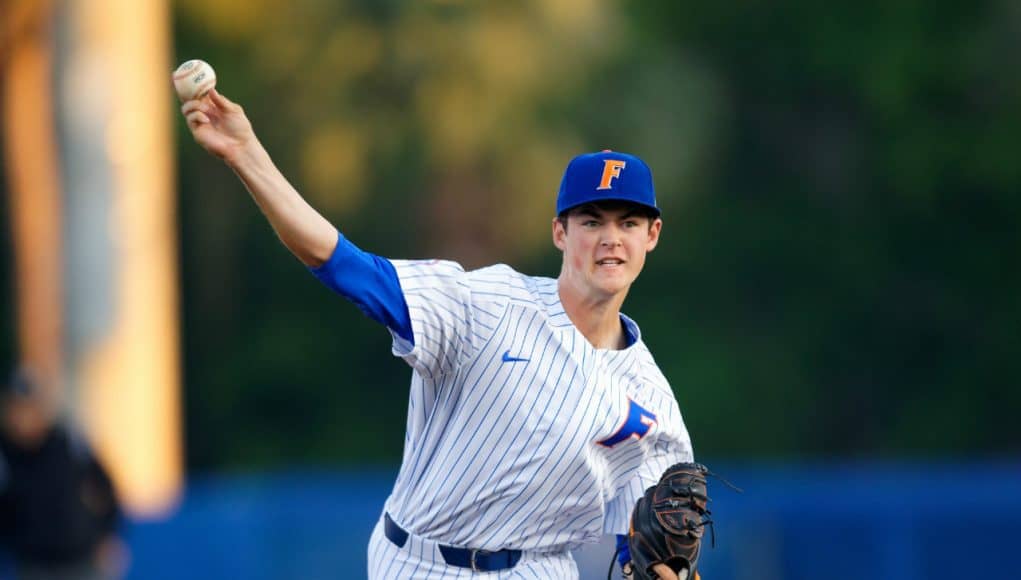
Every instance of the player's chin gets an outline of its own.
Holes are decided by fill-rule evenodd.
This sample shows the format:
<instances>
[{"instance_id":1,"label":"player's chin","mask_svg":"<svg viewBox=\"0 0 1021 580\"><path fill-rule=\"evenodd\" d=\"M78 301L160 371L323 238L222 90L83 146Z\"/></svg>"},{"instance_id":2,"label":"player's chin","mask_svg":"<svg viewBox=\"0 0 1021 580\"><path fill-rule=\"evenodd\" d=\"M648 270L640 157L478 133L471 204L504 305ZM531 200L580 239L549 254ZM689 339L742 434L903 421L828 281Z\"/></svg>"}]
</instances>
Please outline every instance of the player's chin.
<instances>
[{"instance_id":1,"label":"player's chin","mask_svg":"<svg viewBox=\"0 0 1021 580\"><path fill-rule=\"evenodd\" d=\"M598 272L594 280L595 286L605 293L609 295L617 294L628 289L633 281L635 277L624 271L615 271L613 272Z\"/></svg>"}]
</instances>

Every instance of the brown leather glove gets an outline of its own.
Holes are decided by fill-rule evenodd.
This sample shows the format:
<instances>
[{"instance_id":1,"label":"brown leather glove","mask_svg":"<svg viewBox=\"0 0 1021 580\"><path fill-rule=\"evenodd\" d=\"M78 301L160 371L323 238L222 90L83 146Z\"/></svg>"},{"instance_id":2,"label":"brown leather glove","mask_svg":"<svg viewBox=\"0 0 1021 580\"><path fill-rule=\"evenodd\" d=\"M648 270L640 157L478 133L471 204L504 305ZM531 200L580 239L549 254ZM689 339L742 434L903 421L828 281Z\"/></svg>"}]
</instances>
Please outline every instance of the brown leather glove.
<instances>
[{"instance_id":1,"label":"brown leather glove","mask_svg":"<svg viewBox=\"0 0 1021 580\"><path fill-rule=\"evenodd\" d=\"M711 525L710 512L707 508L708 501L706 476L709 472L705 466L695 463L679 463L667 469L657 484L648 488L632 512L628 541L632 562L634 580L652 580L659 577L653 570L654 565L663 564L683 576L681 572L687 569L689 578L696 578L696 570L705 526Z\"/></svg>"}]
</instances>

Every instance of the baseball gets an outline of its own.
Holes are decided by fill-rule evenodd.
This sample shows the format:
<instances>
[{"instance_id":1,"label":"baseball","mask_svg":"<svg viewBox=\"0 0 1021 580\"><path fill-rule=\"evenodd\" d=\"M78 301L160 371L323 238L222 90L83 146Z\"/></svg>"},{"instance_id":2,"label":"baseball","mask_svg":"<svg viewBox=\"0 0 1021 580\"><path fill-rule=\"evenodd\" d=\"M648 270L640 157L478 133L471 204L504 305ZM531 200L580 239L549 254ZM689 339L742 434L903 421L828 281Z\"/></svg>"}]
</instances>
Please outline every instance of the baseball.
<instances>
[{"instance_id":1,"label":"baseball","mask_svg":"<svg viewBox=\"0 0 1021 580\"><path fill-rule=\"evenodd\" d=\"M177 94L182 102L203 97L216 83L216 75L212 67L202 60L194 59L182 63L173 74L173 81Z\"/></svg>"}]
</instances>

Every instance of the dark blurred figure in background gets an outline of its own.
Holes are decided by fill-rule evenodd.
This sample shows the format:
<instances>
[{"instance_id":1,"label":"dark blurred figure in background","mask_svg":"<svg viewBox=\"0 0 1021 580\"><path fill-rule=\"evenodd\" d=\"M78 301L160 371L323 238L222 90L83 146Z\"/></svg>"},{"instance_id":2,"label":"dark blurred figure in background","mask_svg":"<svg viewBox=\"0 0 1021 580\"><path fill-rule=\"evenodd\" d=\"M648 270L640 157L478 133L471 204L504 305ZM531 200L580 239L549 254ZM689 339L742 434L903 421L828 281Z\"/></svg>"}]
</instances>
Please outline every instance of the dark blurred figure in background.
<instances>
[{"instance_id":1,"label":"dark blurred figure in background","mask_svg":"<svg viewBox=\"0 0 1021 580\"><path fill-rule=\"evenodd\" d=\"M56 408L29 373L19 368L0 389L0 410L3 414L0 432L0 545L12 557L17 580L105 580L120 577L124 568L125 550L116 533L119 516L119 508L110 479L95 457L81 434L58 420Z\"/></svg>"}]
</instances>

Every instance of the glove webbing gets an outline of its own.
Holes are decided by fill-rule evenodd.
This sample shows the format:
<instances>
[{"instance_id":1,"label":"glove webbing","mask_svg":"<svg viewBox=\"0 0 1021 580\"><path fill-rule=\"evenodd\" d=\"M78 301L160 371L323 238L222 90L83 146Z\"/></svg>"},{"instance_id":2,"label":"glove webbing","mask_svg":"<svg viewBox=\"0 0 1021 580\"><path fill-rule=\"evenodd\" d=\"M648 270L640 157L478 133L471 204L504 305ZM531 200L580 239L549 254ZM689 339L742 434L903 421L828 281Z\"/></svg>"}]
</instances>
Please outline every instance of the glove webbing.
<instances>
[{"instance_id":1,"label":"glove webbing","mask_svg":"<svg viewBox=\"0 0 1021 580\"><path fill-rule=\"evenodd\" d=\"M715 549L715 529L714 522L711 517L711 512L707 507L700 523L688 522L688 529L693 530L699 527L709 526L710 530L711 548ZM696 463L697 468L706 476L710 476L722 482L733 490L739 493L743 493L743 490L730 482L722 476L710 470L703 464ZM612 576L615 564L622 550L623 547L619 542L611 559L608 571L607 580L612 580ZM680 507L681 502L671 498L667 502L671 508L675 508ZM631 571L627 569L632 563L628 562L621 565L625 579ZM689 481L687 488L687 496L690 497L694 494ZM675 495L685 495L683 494L675 493Z\"/></svg>"}]
</instances>

